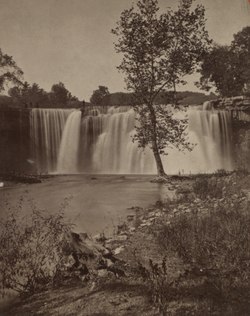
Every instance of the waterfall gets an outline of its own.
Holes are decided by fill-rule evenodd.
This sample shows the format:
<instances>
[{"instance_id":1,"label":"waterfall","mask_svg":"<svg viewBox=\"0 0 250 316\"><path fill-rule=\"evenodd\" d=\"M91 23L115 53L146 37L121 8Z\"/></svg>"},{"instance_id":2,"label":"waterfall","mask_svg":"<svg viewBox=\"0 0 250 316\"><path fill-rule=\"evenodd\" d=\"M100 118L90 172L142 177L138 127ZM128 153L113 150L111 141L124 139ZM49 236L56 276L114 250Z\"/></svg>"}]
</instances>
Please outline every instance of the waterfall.
<instances>
[{"instance_id":1,"label":"waterfall","mask_svg":"<svg viewBox=\"0 0 250 316\"><path fill-rule=\"evenodd\" d=\"M48 172L55 172L60 174L75 173L132 174L156 174L156 167L152 152L148 149L144 151L138 148L137 144L132 142L135 122L135 115L132 109L124 107L116 108L107 108L90 110L87 116L81 117L81 111L65 110L37 110L33 112L32 128L36 145L35 147L41 155L42 165L47 167ZM187 113L189 119L188 130L189 141L195 145L192 152L181 152L176 149L167 149L168 155L162 157L165 169L168 174L208 172L213 172L219 169L233 170L231 127L231 114L227 111L205 110L190 106Z\"/></svg>"},{"instance_id":2,"label":"waterfall","mask_svg":"<svg viewBox=\"0 0 250 316\"><path fill-rule=\"evenodd\" d=\"M57 163L57 158L61 140L62 133L68 116L73 110L53 109L35 109L37 108L31 110L30 125L31 146L32 158L35 163L37 171L45 173L48 172L52 172L55 170Z\"/></svg>"},{"instance_id":3,"label":"waterfall","mask_svg":"<svg viewBox=\"0 0 250 316\"><path fill-rule=\"evenodd\" d=\"M151 153L141 151L143 150L138 149L137 144L132 142L132 136L134 132L135 118L134 112L131 109L125 112L123 112L118 108L115 112L113 108L107 115L102 115L102 130L94 146L93 155L93 168L96 173L119 173L124 174L135 173L139 174L152 173L152 168L154 168L154 164Z\"/></svg>"},{"instance_id":4,"label":"waterfall","mask_svg":"<svg viewBox=\"0 0 250 316\"><path fill-rule=\"evenodd\" d=\"M60 146L57 168L57 173L64 173L69 174L78 173L78 159L79 143L80 137L81 115L81 111L73 111L69 116L65 125Z\"/></svg>"},{"instance_id":5,"label":"waterfall","mask_svg":"<svg viewBox=\"0 0 250 316\"><path fill-rule=\"evenodd\" d=\"M191 158L190 161L191 172L213 172L220 169L231 170L233 169L232 149L232 138L231 115L229 111L209 111L190 109L189 112L189 137L192 142L196 144L193 151L189 154Z\"/></svg>"}]
</instances>

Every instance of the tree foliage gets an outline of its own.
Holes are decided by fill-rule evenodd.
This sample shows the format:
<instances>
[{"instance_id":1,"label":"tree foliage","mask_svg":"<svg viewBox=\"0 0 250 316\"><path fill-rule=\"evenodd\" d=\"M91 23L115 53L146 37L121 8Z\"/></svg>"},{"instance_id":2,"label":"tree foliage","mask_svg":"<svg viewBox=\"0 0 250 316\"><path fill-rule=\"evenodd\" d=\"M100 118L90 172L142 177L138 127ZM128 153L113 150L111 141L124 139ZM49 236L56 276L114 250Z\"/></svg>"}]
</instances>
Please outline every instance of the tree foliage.
<instances>
[{"instance_id":1,"label":"tree foliage","mask_svg":"<svg viewBox=\"0 0 250 316\"><path fill-rule=\"evenodd\" d=\"M8 55L3 53L1 49L0 50L0 92L3 91L8 83L12 83L19 86L22 83L21 80L23 74L22 70L18 67L16 63L11 56Z\"/></svg>"},{"instance_id":2,"label":"tree foliage","mask_svg":"<svg viewBox=\"0 0 250 316\"><path fill-rule=\"evenodd\" d=\"M96 90L94 90L92 95L90 99L91 104L96 105L105 105L105 102L108 102L107 98L108 98L110 94L108 88L104 86L98 86L100 87Z\"/></svg>"},{"instance_id":3,"label":"tree foliage","mask_svg":"<svg viewBox=\"0 0 250 316\"><path fill-rule=\"evenodd\" d=\"M180 149L186 148L190 149L190 145L186 140L185 130L187 121L176 117L175 110L179 108L175 99L176 85L185 83L183 77L194 72L200 60L210 43L205 26L204 6L199 5L192 9L193 0L183 0L176 11L169 10L165 13L159 14L158 0L139 0L136 7L123 11L116 27L112 32L119 38L114 47L117 52L123 54L123 59L118 69L125 74L125 80L128 90L133 91L136 99L134 107L139 122L136 127L135 139L142 148L149 146L153 151L159 175L165 175L160 155L166 153L165 149L174 145ZM172 108L154 104L157 97L163 90L172 90Z\"/></svg>"},{"instance_id":4,"label":"tree foliage","mask_svg":"<svg viewBox=\"0 0 250 316\"><path fill-rule=\"evenodd\" d=\"M23 107L45 107L47 106L49 102L49 98L48 93L41 88L40 88L38 84L34 83L31 85L28 84L28 82L24 82L24 83L21 87L15 86L11 88L10 88L8 92L9 96L13 99L16 104Z\"/></svg>"},{"instance_id":5,"label":"tree foliage","mask_svg":"<svg viewBox=\"0 0 250 316\"><path fill-rule=\"evenodd\" d=\"M229 46L223 46L215 45L211 51L205 55L202 65L201 70L200 86L204 89L208 91L215 85L218 93L222 96L231 96L239 94L239 91L241 91L244 84L241 80L236 58Z\"/></svg>"},{"instance_id":6,"label":"tree foliage","mask_svg":"<svg viewBox=\"0 0 250 316\"><path fill-rule=\"evenodd\" d=\"M50 96L50 100L52 104L53 105L57 107L65 107L71 101L75 101L78 99L75 97L73 97L71 93L70 93L62 82L60 82L57 84L52 85Z\"/></svg>"},{"instance_id":7,"label":"tree foliage","mask_svg":"<svg viewBox=\"0 0 250 316\"><path fill-rule=\"evenodd\" d=\"M215 44L212 50L205 55L202 64L200 72L201 72L201 77L199 85L204 89L208 91L214 86L215 86L220 95L224 97L240 95L244 91L244 87L250 83L250 27L244 27L241 31L234 35L234 38L230 45L222 46Z\"/></svg>"},{"instance_id":8,"label":"tree foliage","mask_svg":"<svg viewBox=\"0 0 250 316\"><path fill-rule=\"evenodd\" d=\"M33 107L37 108L58 107L70 107L75 105L77 108L79 102L77 98L72 96L72 95L66 88L63 83L60 82L57 84L52 85L51 92L46 92L44 89L40 88L38 84L34 83L31 86L28 82L24 82L23 86L15 86L9 89L8 94L18 106L27 107L33 108Z\"/></svg>"}]
</instances>

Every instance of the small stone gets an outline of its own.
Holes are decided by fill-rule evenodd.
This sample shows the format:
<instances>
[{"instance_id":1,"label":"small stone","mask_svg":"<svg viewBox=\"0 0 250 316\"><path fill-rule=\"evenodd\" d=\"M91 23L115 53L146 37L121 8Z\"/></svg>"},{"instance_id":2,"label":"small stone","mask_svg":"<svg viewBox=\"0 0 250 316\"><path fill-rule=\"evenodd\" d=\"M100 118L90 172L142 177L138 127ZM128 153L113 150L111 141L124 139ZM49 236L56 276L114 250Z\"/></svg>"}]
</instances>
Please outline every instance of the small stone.
<instances>
[{"instance_id":1,"label":"small stone","mask_svg":"<svg viewBox=\"0 0 250 316\"><path fill-rule=\"evenodd\" d=\"M152 222L156 220L157 218L158 217L153 217L148 219L150 220L148 221Z\"/></svg>"},{"instance_id":2,"label":"small stone","mask_svg":"<svg viewBox=\"0 0 250 316\"><path fill-rule=\"evenodd\" d=\"M106 259L105 262L107 267L111 267L114 263L109 259Z\"/></svg>"},{"instance_id":3,"label":"small stone","mask_svg":"<svg viewBox=\"0 0 250 316\"><path fill-rule=\"evenodd\" d=\"M143 227L150 226L151 223L149 222L145 222L141 224L140 223L140 227Z\"/></svg>"},{"instance_id":4,"label":"small stone","mask_svg":"<svg viewBox=\"0 0 250 316\"><path fill-rule=\"evenodd\" d=\"M118 236L117 235L116 240L121 241L126 241L128 238L128 236L124 234Z\"/></svg>"},{"instance_id":5,"label":"small stone","mask_svg":"<svg viewBox=\"0 0 250 316\"><path fill-rule=\"evenodd\" d=\"M99 269L101 270L97 270L99 271L97 272L99 277L105 277L108 273L106 269Z\"/></svg>"},{"instance_id":6,"label":"small stone","mask_svg":"<svg viewBox=\"0 0 250 316\"><path fill-rule=\"evenodd\" d=\"M115 241L115 239L111 238L107 239L105 242L106 244L111 243Z\"/></svg>"},{"instance_id":7,"label":"small stone","mask_svg":"<svg viewBox=\"0 0 250 316\"><path fill-rule=\"evenodd\" d=\"M123 246L121 246L117 248L113 251L114 253L114 255L116 255L120 253L124 250L125 247Z\"/></svg>"}]
</instances>

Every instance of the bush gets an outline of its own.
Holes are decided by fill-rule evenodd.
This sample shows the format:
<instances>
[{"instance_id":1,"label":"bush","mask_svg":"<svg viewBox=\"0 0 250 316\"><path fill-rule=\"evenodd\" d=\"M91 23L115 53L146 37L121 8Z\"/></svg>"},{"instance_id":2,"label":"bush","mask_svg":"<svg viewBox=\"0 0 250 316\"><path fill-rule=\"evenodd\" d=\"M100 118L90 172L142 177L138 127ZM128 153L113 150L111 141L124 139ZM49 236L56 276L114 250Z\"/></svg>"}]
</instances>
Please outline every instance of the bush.
<instances>
[{"instance_id":1,"label":"bush","mask_svg":"<svg viewBox=\"0 0 250 316\"><path fill-rule=\"evenodd\" d=\"M174 286L178 279L178 277L173 277L170 272L167 263L165 256L160 263L154 262L150 258L148 266L144 266L139 260L137 269L140 274L147 283L149 289L149 293L152 299L154 306L157 308L159 315L167 315L167 311L170 298L171 294L172 287Z\"/></svg>"},{"instance_id":2,"label":"bush","mask_svg":"<svg viewBox=\"0 0 250 316\"><path fill-rule=\"evenodd\" d=\"M227 197L229 197L229 198L233 195L238 191L237 187L236 183L237 185L239 178L243 175L235 173L234 175L225 176L221 177L220 175L219 178L217 173L217 176L213 176L210 178L206 177L202 178L197 178L193 184L193 191L196 196L197 197L203 200L208 199L219 199Z\"/></svg>"},{"instance_id":3,"label":"bush","mask_svg":"<svg viewBox=\"0 0 250 316\"><path fill-rule=\"evenodd\" d=\"M242 286L249 286L250 277L249 273L250 263L250 216L247 204L241 203L242 199L235 196L224 202L224 208L222 203L212 210L208 211L206 215L197 213L182 214L172 221L170 225L165 225L162 230L159 238L162 245L169 251L174 251L183 261L191 271L198 271L200 275L206 276L212 282L220 288L222 294L228 287L228 280L231 288L236 287L238 283Z\"/></svg>"},{"instance_id":4,"label":"bush","mask_svg":"<svg viewBox=\"0 0 250 316\"><path fill-rule=\"evenodd\" d=\"M197 197L201 199L212 198L221 198L223 195L223 186L221 182L217 179L215 178L211 179L205 178L199 178L197 179L196 179L193 185L193 190Z\"/></svg>"},{"instance_id":5,"label":"bush","mask_svg":"<svg viewBox=\"0 0 250 316\"><path fill-rule=\"evenodd\" d=\"M23 294L28 293L32 293L53 283L63 269L67 259L65 252L67 245L67 235L73 225L66 223L63 214L63 210L66 206L67 200L63 205L61 210L54 214L49 214L44 211L38 209L34 206L30 215L22 217L20 211L11 212L6 219L0 222L0 282L3 295L6 289L11 289Z\"/></svg>"}]
</instances>

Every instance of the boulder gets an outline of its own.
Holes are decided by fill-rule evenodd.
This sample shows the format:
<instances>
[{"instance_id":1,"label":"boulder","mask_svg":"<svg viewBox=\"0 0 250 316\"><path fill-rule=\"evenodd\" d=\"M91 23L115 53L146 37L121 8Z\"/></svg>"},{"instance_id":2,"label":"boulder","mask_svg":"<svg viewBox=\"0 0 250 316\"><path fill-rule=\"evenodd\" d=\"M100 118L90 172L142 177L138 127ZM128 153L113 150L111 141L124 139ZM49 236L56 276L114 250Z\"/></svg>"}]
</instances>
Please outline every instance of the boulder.
<instances>
[{"instance_id":1,"label":"boulder","mask_svg":"<svg viewBox=\"0 0 250 316\"><path fill-rule=\"evenodd\" d=\"M111 267L116 263L120 261L111 250L105 247L99 243L95 240L91 238L85 233L80 233L70 232L67 237L67 241L68 247L66 251L69 258L73 258L74 260L70 267L67 267L70 271L80 275L82 280L88 280L85 276L89 276L92 274L99 274L97 271L102 270L112 271ZM106 274L102 271L100 274Z\"/></svg>"}]
</instances>

